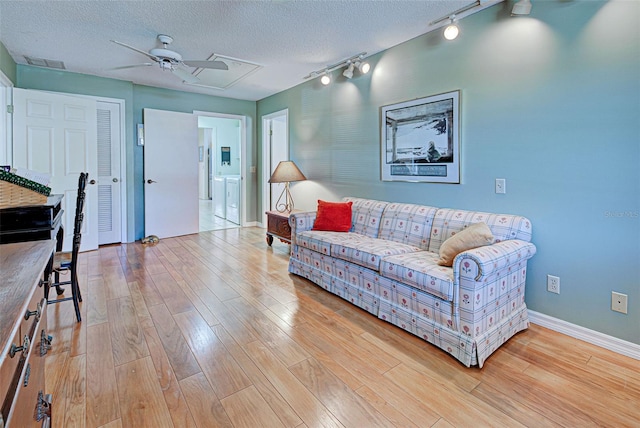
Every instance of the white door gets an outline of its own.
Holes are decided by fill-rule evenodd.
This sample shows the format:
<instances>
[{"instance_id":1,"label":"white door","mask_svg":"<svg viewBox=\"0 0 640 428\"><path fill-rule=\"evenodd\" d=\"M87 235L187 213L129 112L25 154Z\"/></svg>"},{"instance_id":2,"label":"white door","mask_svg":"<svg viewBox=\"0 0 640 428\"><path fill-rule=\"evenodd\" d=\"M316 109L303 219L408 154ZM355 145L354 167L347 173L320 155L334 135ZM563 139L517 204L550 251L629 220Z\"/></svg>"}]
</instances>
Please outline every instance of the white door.
<instances>
[{"instance_id":1,"label":"white door","mask_svg":"<svg viewBox=\"0 0 640 428\"><path fill-rule=\"evenodd\" d=\"M121 138L120 127L120 104L102 101L97 101L97 141L98 161L97 165L98 221L98 245L121 242L121 180L120 157Z\"/></svg>"},{"instance_id":2,"label":"white door","mask_svg":"<svg viewBox=\"0 0 640 428\"><path fill-rule=\"evenodd\" d=\"M198 167L198 130L197 115L150 109L144 109L144 133L145 137L144 154L145 206L145 235L155 235L161 238L197 233L199 232Z\"/></svg>"},{"instance_id":3,"label":"white door","mask_svg":"<svg viewBox=\"0 0 640 428\"><path fill-rule=\"evenodd\" d=\"M97 249L98 245L97 198L97 144L96 103L93 99L14 88L14 111L13 166L22 167L41 172L50 174L52 193L64 194L63 205L64 209L63 224L65 232L63 249L67 251L71 249L78 181L81 172L88 172L90 181L86 188L86 195L81 246L82 251Z\"/></svg>"}]
</instances>

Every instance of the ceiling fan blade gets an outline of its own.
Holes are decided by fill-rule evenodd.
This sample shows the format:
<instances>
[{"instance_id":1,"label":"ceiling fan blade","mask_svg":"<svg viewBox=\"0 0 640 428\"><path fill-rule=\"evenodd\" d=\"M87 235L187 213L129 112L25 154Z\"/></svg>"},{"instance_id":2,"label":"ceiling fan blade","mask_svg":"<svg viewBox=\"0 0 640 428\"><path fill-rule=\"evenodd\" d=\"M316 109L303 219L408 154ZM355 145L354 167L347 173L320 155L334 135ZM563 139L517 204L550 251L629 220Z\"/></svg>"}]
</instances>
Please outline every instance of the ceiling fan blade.
<instances>
[{"instance_id":1,"label":"ceiling fan blade","mask_svg":"<svg viewBox=\"0 0 640 428\"><path fill-rule=\"evenodd\" d=\"M144 51L134 47L121 42L119 42L115 40L110 41L121 46L128 48L144 55L155 61L160 61L160 58L159 58Z\"/></svg>"},{"instance_id":2,"label":"ceiling fan blade","mask_svg":"<svg viewBox=\"0 0 640 428\"><path fill-rule=\"evenodd\" d=\"M184 81L193 84L199 82L200 80L199 78L193 75L187 71L183 69L176 67L172 69L173 73Z\"/></svg>"},{"instance_id":3,"label":"ceiling fan blade","mask_svg":"<svg viewBox=\"0 0 640 428\"><path fill-rule=\"evenodd\" d=\"M141 64L133 65L123 66L111 68L108 70L116 70L134 68L146 66L152 66L156 64L152 63L143 63Z\"/></svg>"},{"instance_id":4,"label":"ceiling fan blade","mask_svg":"<svg viewBox=\"0 0 640 428\"><path fill-rule=\"evenodd\" d=\"M183 63L188 66L198 68L203 68L223 70L228 70L227 64L222 61L210 61L184 60Z\"/></svg>"}]
</instances>

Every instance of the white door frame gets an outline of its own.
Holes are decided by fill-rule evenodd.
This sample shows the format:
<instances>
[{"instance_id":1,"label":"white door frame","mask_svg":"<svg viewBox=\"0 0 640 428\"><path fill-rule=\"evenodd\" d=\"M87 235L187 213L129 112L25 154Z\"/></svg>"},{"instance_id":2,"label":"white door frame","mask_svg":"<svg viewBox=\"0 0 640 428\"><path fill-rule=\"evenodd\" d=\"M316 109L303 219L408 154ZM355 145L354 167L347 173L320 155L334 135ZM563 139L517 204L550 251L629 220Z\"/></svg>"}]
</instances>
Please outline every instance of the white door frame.
<instances>
[{"instance_id":1,"label":"white door frame","mask_svg":"<svg viewBox=\"0 0 640 428\"><path fill-rule=\"evenodd\" d=\"M240 195L241 207L240 222L240 226L247 226L247 199L246 201L247 189L246 165L247 153L246 145L247 143L247 116L241 115L220 113L194 110L193 114L197 116L202 116L219 118L239 120L241 129L241 139L240 174L241 178Z\"/></svg>"},{"instance_id":2,"label":"white door frame","mask_svg":"<svg viewBox=\"0 0 640 428\"><path fill-rule=\"evenodd\" d=\"M14 86L12 81L0 70L0 134L1 132L0 140L3 144L0 144L0 165L10 165L12 162L12 149L13 145L12 130L12 115L7 107L13 105L12 98L12 89Z\"/></svg>"},{"instance_id":3,"label":"white door frame","mask_svg":"<svg viewBox=\"0 0 640 428\"><path fill-rule=\"evenodd\" d=\"M286 142L287 152L289 155L289 125L288 108L262 116L262 170L263 174L262 199L262 206L260 218L262 222L262 226L266 227L267 221L265 212L270 210L269 198L270 190L270 185L269 181L271 173L271 152L270 135L266 131L269 127L270 122L275 118L284 116L286 124Z\"/></svg>"}]
</instances>

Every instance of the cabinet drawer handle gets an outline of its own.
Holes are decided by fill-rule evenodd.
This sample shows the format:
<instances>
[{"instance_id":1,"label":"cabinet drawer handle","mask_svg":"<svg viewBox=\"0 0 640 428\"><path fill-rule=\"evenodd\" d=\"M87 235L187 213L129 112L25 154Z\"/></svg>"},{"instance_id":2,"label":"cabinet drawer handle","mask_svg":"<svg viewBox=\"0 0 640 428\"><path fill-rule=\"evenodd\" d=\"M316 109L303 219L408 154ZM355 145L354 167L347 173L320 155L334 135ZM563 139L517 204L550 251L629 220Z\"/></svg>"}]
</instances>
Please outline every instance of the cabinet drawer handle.
<instances>
[{"instance_id":1,"label":"cabinet drawer handle","mask_svg":"<svg viewBox=\"0 0 640 428\"><path fill-rule=\"evenodd\" d=\"M38 303L35 311L31 311L27 308L24 318L26 320L28 320L31 316L35 315L36 319L35 317L36 324L40 319L42 311L42 305L39 301Z\"/></svg>"},{"instance_id":2,"label":"cabinet drawer handle","mask_svg":"<svg viewBox=\"0 0 640 428\"><path fill-rule=\"evenodd\" d=\"M52 398L51 394L44 394L43 391L39 391L37 400L36 411L36 421L40 421L46 418L49 419L51 416L51 408Z\"/></svg>"},{"instance_id":3,"label":"cabinet drawer handle","mask_svg":"<svg viewBox=\"0 0 640 428\"><path fill-rule=\"evenodd\" d=\"M53 339L53 337L47 334L44 328L41 332L40 353L41 357L45 356L52 346L51 343Z\"/></svg>"},{"instance_id":4,"label":"cabinet drawer handle","mask_svg":"<svg viewBox=\"0 0 640 428\"><path fill-rule=\"evenodd\" d=\"M23 383L24 387L27 387L29 382L30 375L31 369L30 363L28 363L26 368L25 371L24 381Z\"/></svg>"},{"instance_id":5,"label":"cabinet drawer handle","mask_svg":"<svg viewBox=\"0 0 640 428\"><path fill-rule=\"evenodd\" d=\"M25 335L23 340L23 344L22 346L18 346L12 343L9 353L10 358L13 358L16 354L18 352L22 351L22 355L24 356L28 353L30 342L30 338L26 335Z\"/></svg>"}]
</instances>

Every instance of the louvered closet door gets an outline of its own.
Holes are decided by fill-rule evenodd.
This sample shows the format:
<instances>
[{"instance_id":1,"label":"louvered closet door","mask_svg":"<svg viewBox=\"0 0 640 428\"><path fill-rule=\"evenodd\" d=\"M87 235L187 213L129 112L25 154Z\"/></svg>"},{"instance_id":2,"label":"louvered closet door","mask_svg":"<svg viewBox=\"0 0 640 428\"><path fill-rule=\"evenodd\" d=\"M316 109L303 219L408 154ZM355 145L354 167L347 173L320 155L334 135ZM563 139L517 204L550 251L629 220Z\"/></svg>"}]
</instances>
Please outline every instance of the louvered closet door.
<instances>
[{"instance_id":1,"label":"louvered closet door","mask_svg":"<svg viewBox=\"0 0 640 428\"><path fill-rule=\"evenodd\" d=\"M120 206L121 192L120 149L121 145L120 122L120 104L98 101L97 106L97 129L98 151L98 241L99 245L121 242L121 210Z\"/></svg>"}]
</instances>

